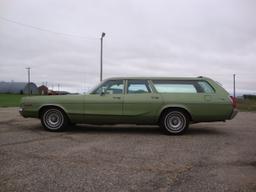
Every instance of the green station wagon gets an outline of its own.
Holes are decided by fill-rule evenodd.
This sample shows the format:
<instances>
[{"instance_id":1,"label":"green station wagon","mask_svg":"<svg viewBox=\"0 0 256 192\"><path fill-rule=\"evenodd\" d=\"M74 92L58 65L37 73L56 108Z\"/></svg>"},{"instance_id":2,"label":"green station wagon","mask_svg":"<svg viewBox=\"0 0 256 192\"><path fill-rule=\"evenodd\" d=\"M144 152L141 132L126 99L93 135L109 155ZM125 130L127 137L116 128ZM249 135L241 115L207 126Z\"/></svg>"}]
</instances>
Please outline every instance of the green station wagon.
<instances>
[{"instance_id":1,"label":"green station wagon","mask_svg":"<svg viewBox=\"0 0 256 192\"><path fill-rule=\"evenodd\" d=\"M38 96L24 97L21 102L20 110L20 114L24 117L40 118L42 124L47 130L54 131L64 130L70 124L127 124L158 125L167 133L172 134L180 134L186 131L190 123L206 122L223 121L231 119L237 114L236 104L234 98L229 96L228 92L213 80L205 77L187 78L162 78L150 78L126 77L124 78L111 78L104 81L100 84L88 94L84 95L46 96Z\"/></svg>"}]
</instances>

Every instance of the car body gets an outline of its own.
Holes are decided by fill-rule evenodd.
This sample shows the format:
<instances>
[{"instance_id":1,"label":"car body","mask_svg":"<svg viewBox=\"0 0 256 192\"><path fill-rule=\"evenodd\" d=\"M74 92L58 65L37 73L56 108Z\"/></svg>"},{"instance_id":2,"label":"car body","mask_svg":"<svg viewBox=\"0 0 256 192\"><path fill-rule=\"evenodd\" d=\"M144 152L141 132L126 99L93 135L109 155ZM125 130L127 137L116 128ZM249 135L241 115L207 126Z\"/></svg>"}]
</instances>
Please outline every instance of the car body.
<instances>
[{"instance_id":1,"label":"car body","mask_svg":"<svg viewBox=\"0 0 256 192\"><path fill-rule=\"evenodd\" d=\"M83 123L88 124L143 124L150 125L159 124L167 133L176 134L183 133L188 127L189 123L223 121L233 118L237 113L234 100L229 95L225 89L212 79L204 77L159 77L123 77L106 79L88 94L82 95L48 96L36 96L24 97L21 102L20 113L24 117L40 118L42 123L45 128L51 131L57 131L62 130L69 124Z\"/></svg>"}]
</instances>

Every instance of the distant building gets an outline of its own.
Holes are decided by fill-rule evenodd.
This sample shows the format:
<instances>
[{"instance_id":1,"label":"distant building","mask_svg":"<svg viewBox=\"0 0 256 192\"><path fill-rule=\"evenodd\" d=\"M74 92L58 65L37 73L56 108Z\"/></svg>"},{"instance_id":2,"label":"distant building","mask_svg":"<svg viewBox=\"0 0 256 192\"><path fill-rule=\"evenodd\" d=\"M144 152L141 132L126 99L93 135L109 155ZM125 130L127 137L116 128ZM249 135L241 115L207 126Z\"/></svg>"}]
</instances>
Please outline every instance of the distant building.
<instances>
[{"instance_id":1,"label":"distant building","mask_svg":"<svg viewBox=\"0 0 256 192\"><path fill-rule=\"evenodd\" d=\"M57 91L56 94L59 95L64 95L71 94L69 92L65 91Z\"/></svg>"},{"instance_id":2,"label":"distant building","mask_svg":"<svg viewBox=\"0 0 256 192\"><path fill-rule=\"evenodd\" d=\"M65 91L58 91L50 90L49 88L48 93L48 95L64 95L71 94L69 92Z\"/></svg>"},{"instance_id":3,"label":"distant building","mask_svg":"<svg viewBox=\"0 0 256 192\"><path fill-rule=\"evenodd\" d=\"M39 94L42 95L48 95L48 87L44 85L42 85L38 87Z\"/></svg>"},{"instance_id":4,"label":"distant building","mask_svg":"<svg viewBox=\"0 0 256 192\"><path fill-rule=\"evenodd\" d=\"M38 89L36 84L31 82L32 83L20 82L0 82L0 93L7 93L24 94L28 94L29 91L29 89L31 94L39 94Z\"/></svg>"},{"instance_id":5,"label":"distant building","mask_svg":"<svg viewBox=\"0 0 256 192\"><path fill-rule=\"evenodd\" d=\"M245 99L252 99L256 100L256 95L248 94L244 94L243 97Z\"/></svg>"},{"instance_id":6,"label":"distant building","mask_svg":"<svg viewBox=\"0 0 256 192\"><path fill-rule=\"evenodd\" d=\"M49 89L48 91L48 95L57 95L56 91L52 90Z\"/></svg>"}]
</instances>

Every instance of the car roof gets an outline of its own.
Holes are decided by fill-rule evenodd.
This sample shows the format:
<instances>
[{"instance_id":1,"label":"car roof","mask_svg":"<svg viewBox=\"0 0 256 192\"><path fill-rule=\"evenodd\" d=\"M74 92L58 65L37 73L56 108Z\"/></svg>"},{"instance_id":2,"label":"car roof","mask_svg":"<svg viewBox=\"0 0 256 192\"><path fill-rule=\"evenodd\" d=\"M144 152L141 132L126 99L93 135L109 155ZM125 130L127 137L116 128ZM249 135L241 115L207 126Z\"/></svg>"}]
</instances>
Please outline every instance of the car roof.
<instances>
[{"instance_id":1,"label":"car roof","mask_svg":"<svg viewBox=\"0 0 256 192\"><path fill-rule=\"evenodd\" d=\"M109 80L208 80L209 78L201 76L197 77L114 77L108 78L104 81Z\"/></svg>"}]
</instances>

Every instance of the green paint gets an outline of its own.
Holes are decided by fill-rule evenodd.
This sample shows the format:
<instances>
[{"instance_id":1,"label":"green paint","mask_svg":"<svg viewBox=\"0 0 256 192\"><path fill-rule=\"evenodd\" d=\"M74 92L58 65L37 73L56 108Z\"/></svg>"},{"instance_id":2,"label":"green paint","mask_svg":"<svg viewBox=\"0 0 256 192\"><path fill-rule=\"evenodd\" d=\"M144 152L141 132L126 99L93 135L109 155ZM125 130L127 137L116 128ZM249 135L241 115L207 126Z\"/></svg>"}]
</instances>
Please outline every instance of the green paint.
<instances>
[{"instance_id":1,"label":"green paint","mask_svg":"<svg viewBox=\"0 0 256 192\"><path fill-rule=\"evenodd\" d=\"M229 119L230 119L233 109L228 93L219 85L214 81L208 78L198 78L113 78L105 80L101 85L103 85L110 80L122 80L123 86L115 86L108 92L115 92L118 94L99 94L79 95L53 96L46 96L26 97L22 99L21 106L23 109L22 115L25 117L39 117L39 112L42 107L49 106L54 106L62 108L66 113L72 122L77 123L109 124L124 123L147 124L157 124L162 111L168 108L180 108L185 110L190 114L192 121L197 122L223 121ZM207 93L202 91L200 87L198 88L198 92L166 93L158 93L155 88L153 82L158 80L187 81L191 81L195 82L204 81L208 82L214 91ZM141 92L128 94L128 80L132 81L137 80L147 81L150 93ZM124 87L123 91L117 91L118 87Z\"/></svg>"}]
</instances>

